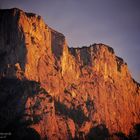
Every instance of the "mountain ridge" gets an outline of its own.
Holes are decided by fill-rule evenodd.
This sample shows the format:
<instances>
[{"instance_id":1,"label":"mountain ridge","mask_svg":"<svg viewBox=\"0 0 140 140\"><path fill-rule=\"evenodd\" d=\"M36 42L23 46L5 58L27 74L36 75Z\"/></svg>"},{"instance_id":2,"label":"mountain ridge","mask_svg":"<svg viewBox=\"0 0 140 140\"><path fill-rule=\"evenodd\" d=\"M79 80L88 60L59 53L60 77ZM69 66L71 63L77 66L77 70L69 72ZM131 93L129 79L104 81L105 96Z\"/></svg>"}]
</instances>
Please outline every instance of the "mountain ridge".
<instances>
[{"instance_id":1,"label":"mountain ridge","mask_svg":"<svg viewBox=\"0 0 140 140\"><path fill-rule=\"evenodd\" d=\"M114 134L118 132L121 132L128 135L134 124L140 123L139 114L140 116L140 87L138 83L133 80L126 64L123 59L116 56L114 50L110 47L104 44L93 44L88 47L78 48L69 48L64 35L52 29L45 23L41 17L35 14L29 14L19 9L15 8L10 10L0 10L0 59L0 81L2 86L0 88L0 95L5 101L5 106L1 107L1 112L5 111L5 114L0 113L0 123L4 125L0 126L1 131L7 129L11 123L19 115L18 124L16 122L16 127L23 131L25 135L29 132L24 128L28 123L27 128L31 128L39 134L42 140L46 138L51 140L66 139L88 139L92 138L100 139L100 135L104 139L109 137L109 133ZM8 123L3 124L3 119L9 111L15 112L7 120ZM19 138L21 134L19 131L17 134ZM96 130L100 131L98 137ZM24 138L23 134L20 138ZM0 102L2 105L3 101Z\"/></svg>"}]
</instances>

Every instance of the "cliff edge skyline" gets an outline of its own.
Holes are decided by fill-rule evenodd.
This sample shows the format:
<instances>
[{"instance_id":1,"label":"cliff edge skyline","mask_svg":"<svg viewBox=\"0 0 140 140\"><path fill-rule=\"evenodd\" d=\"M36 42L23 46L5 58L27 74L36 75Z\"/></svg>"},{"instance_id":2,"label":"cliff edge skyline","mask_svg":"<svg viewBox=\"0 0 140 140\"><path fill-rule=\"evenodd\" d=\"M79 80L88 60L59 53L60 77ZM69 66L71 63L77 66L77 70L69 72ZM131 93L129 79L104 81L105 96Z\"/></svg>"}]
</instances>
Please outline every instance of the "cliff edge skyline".
<instances>
[{"instance_id":1,"label":"cliff edge skyline","mask_svg":"<svg viewBox=\"0 0 140 140\"><path fill-rule=\"evenodd\" d=\"M64 33L67 37L67 42L70 47L80 46L84 46L96 43L101 43L106 44L113 47L117 55L121 57L128 63L129 69L134 78L138 81L140 81L140 56L139 58L140 50L140 46L139 48L140 40L139 38L140 34L140 27L139 29L140 19L139 17L140 13L140 0L131 1L133 0L105 0L107 1L101 0L76 0L78 1L72 0L71 1L63 0L59 1L55 0L41 0L39 4L37 0L31 0L26 2L23 0L18 1L16 0L5 0L0 2L0 8L7 9L17 7L24 10L28 12L36 13L42 16L45 22L50 26L60 32Z\"/></svg>"}]
</instances>

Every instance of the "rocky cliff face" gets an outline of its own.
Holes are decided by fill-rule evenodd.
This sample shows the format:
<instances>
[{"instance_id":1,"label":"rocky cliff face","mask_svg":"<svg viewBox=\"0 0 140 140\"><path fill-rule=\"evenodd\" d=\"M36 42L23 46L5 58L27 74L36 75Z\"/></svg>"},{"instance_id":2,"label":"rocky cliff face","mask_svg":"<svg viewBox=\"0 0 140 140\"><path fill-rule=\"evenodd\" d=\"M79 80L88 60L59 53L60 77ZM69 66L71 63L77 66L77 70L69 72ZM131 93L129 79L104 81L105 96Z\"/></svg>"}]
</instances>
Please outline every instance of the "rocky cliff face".
<instances>
[{"instance_id":1,"label":"rocky cliff face","mask_svg":"<svg viewBox=\"0 0 140 140\"><path fill-rule=\"evenodd\" d=\"M109 138L111 134L120 133L128 134L134 125L140 123L140 87L138 83L134 81L130 74L126 63L120 58L116 56L112 48L103 44L94 44L88 47L85 46L80 48L68 48L64 35L52 29L47 25L46 25L41 17L35 14L25 12L15 8L14 9L4 10L0 10L0 84L0 124L1 122L0 130L4 132L8 130L12 132L12 137L17 137L21 139L37 138L53 140L64 139L102 139Z\"/></svg>"}]
</instances>

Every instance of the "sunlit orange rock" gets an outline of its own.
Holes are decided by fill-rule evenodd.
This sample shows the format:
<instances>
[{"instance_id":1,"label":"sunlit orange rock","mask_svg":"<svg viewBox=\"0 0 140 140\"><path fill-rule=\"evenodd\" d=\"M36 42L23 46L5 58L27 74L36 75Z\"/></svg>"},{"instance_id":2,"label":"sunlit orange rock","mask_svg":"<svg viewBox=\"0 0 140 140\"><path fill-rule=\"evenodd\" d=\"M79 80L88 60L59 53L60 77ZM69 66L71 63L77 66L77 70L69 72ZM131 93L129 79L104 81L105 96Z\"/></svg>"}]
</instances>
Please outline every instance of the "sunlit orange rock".
<instances>
[{"instance_id":1,"label":"sunlit orange rock","mask_svg":"<svg viewBox=\"0 0 140 140\"><path fill-rule=\"evenodd\" d=\"M95 128L101 131L112 134L117 132L121 132L128 135L133 125L140 122L140 86L131 76L126 63L122 59L115 55L114 50L109 46L102 44L94 44L87 47L86 46L79 48L69 48L65 39L64 35L52 29L47 25L46 25L41 17L35 14L25 12L15 8L14 9L4 10L0 10L0 80L1 84L0 89L0 96L4 99L0 101L2 105L4 100L6 105L1 107L1 112L4 110L10 110L14 112L12 116L7 118L7 123L3 124L3 118L7 115L0 113L0 123L2 123L0 129L2 130L8 127L17 116L20 116L19 122L23 124L27 123L29 128L33 128L39 135L41 139L49 138L49 140L80 139L87 139L93 134ZM16 79L16 82L11 82L7 79ZM13 102L14 104L12 109L10 108ZM27 133L24 129L25 134Z\"/></svg>"}]
</instances>

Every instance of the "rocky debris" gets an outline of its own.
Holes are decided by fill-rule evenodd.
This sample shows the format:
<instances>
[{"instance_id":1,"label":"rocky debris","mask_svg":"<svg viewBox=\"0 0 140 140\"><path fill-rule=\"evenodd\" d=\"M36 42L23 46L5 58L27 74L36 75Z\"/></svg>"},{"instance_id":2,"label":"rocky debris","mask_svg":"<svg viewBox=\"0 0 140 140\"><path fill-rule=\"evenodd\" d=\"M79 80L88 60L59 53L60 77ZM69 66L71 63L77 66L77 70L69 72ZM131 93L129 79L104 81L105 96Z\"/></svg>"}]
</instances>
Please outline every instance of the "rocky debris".
<instances>
[{"instance_id":1,"label":"rocky debris","mask_svg":"<svg viewBox=\"0 0 140 140\"><path fill-rule=\"evenodd\" d=\"M115 139L120 138L118 132L127 136L134 125L140 123L140 85L132 78L127 66L123 59L116 56L114 50L110 47L104 44L93 44L88 47L84 46L80 48L68 48L64 35L52 29L44 23L42 17L32 13L28 13L16 8L4 10L0 10L0 91L0 124L1 122L0 129L12 131L15 137L26 139L30 137L34 138L54 140L63 139L69 140L70 139L106 139L104 138ZM138 137L136 133L132 134Z\"/></svg>"}]
</instances>

